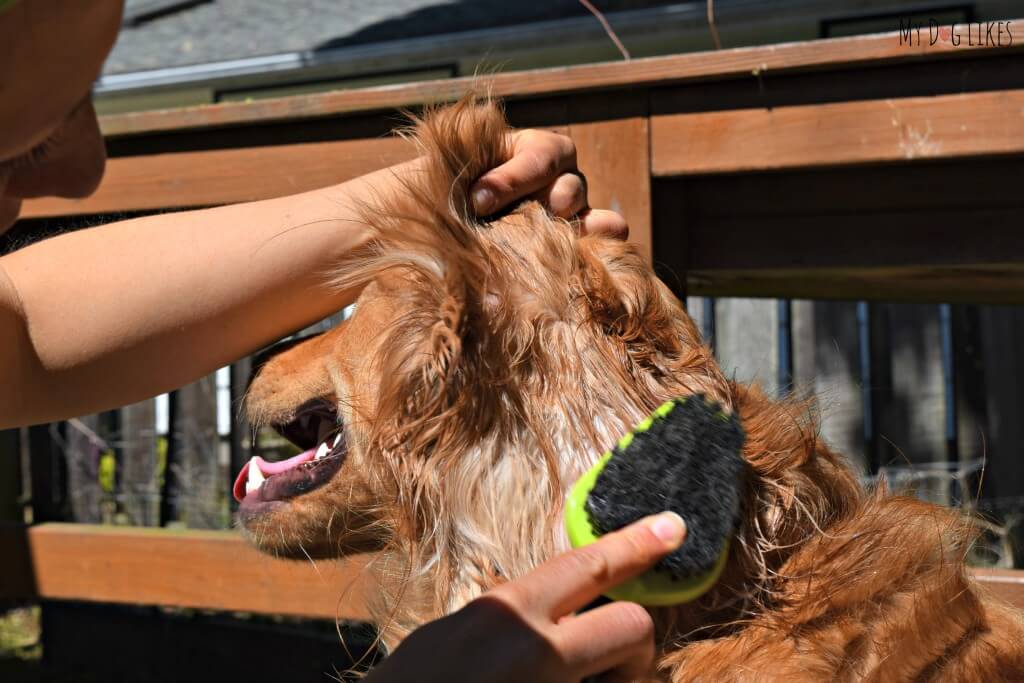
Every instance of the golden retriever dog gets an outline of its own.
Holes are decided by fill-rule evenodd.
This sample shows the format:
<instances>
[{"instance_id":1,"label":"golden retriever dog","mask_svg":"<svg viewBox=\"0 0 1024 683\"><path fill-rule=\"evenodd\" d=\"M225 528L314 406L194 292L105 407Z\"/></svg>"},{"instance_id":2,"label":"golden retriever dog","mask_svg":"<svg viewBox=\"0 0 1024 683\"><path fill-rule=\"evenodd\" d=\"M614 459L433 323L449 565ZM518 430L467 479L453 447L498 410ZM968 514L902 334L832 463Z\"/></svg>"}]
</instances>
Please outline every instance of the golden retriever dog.
<instances>
[{"instance_id":1,"label":"golden retriever dog","mask_svg":"<svg viewBox=\"0 0 1024 683\"><path fill-rule=\"evenodd\" d=\"M668 398L702 392L740 415L747 437L744 454L748 466L742 519L724 574L712 590L690 605L652 609L659 641L656 681L1024 681L1024 625L1020 612L986 595L967 575L963 559L971 539L971 524L957 513L918 501L863 491L847 463L821 440L806 404L771 400L758 388L728 381L682 306L630 244L598 236L584 236L531 200L484 221L471 215L468 189L475 178L508 158L506 121L498 107L469 98L419 119L413 135L425 162L400 195L383 197L364 213L377 238L372 248L334 274L338 287L364 286L353 317L329 332L279 353L262 368L246 398L253 423L273 426L307 452L281 464L252 460L239 477L240 523L261 551L296 558L376 553L368 569L376 587L372 607L386 645L392 647L417 626L458 609L496 584L520 576L567 547L561 513L567 489L619 436Z\"/></svg>"}]
</instances>

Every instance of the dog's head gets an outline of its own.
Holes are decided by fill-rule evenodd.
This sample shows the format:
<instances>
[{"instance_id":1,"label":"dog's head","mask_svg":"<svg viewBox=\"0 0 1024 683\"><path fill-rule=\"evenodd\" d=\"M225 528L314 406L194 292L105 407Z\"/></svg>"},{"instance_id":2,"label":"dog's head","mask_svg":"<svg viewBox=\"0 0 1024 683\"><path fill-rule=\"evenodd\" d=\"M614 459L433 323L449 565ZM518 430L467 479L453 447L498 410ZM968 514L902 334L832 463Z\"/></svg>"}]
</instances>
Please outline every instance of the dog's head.
<instances>
[{"instance_id":1,"label":"dog's head","mask_svg":"<svg viewBox=\"0 0 1024 683\"><path fill-rule=\"evenodd\" d=\"M495 583L520 575L564 547L561 519L564 491L610 444L662 401L680 394L704 393L748 421L748 459L754 468L748 500L766 499L749 515L774 528L784 528L785 496L797 499L783 471L805 468L814 439L793 414L725 380L686 312L630 244L599 236L580 236L573 224L552 217L539 204L527 200L500 217L483 221L472 216L468 192L475 178L508 158L507 127L498 107L468 99L418 121L414 135L423 152L421 169L407 179L401 196L381 197L365 214L377 237L372 250L338 271L338 287L364 286L353 316L332 331L279 354L264 367L250 388L246 405L254 423L271 425L307 451L290 462L267 465L255 459L239 479L240 521L260 549L286 556L336 556L374 550L388 613L411 626L455 608ZM758 490L761 471L778 487Z\"/></svg>"}]
</instances>

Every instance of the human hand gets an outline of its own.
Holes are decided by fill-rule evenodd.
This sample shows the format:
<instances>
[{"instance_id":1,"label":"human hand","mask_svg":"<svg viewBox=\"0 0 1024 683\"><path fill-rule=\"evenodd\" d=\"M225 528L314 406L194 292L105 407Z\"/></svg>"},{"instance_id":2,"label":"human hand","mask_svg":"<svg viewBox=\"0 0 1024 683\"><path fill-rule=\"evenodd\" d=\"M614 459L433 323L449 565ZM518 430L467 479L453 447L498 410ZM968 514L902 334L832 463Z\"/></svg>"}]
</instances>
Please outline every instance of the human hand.
<instances>
[{"instance_id":1,"label":"human hand","mask_svg":"<svg viewBox=\"0 0 1024 683\"><path fill-rule=\"evenodd\" d=\"M417 629L369 675L368 683L466 681L564 683L599 674L602 683L630 681L650 674L654 652L653 623L645 608L630 602L614 602L583 613L573 614L606 591L652 567L659 559L681 545L686 535L685 523L671 512L647 517L588 546L562 554L519 579L500 585L455 613Z\"/></svg>"},{"instance_id":2,"label":"human hand","mask_svg":"<svg viewBox=\"0 0 1024 683\"><path fill-rule=\"evenodd\" d=\"M621 239L628 237L628 227L623 217L614 211L591 209L588 204L586 182L577 167L576 147L569 137L543 130L527 129L510 132L513 155L509 161L486 173L473 185L472 192L474 209L479 215L486 216L494 213L517 199L532 195L544 204L557 216L568 219L578 217L583 234L603 234Z\"/></svg>"}]
</instances>

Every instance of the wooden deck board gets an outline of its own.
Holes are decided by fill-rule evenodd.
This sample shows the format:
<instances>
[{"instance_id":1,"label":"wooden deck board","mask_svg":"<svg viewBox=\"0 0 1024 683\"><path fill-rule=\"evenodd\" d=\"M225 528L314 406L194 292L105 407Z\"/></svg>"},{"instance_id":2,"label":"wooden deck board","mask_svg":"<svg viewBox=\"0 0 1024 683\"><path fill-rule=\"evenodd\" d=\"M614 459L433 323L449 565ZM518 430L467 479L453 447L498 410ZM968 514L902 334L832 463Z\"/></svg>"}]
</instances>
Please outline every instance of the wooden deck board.
<instances>
[{"instance_id":1,"label":"wooden deck board","mask_svg":"<svg viewBox=\"0 0 1024 683\"><path fill-rule=\"evenodd\" d=\"M256 122L289 121L367 111L384 110L449 101L483 85L496 97L520 98L624 88L652 87L682 82L754 76L781 70L807 70L911 61L1020 52L1024 45L1010 47L954 45L940 40L936 44L902 45L897 32L704 52L500 74L484 80L470 77L334 92L245 103L226 103L164 111L131 113L105 117L101 125L106 136L134 135L159 131L195 129Z\"/></svg>"},{"instance_id":2,"label":"wooden deck board","mask_svg":"<svg viewBox=\"0 0 1024 683\"><path fill-rule=\"evenodd\" d=\"M953 158L1024 153L1024 89L998 92L892 99L656 116L651 119L652 175L671 176L730 172L769 171L791 168Z\"/></svg>"},{"instance_id":3,"label":"wooden deck board","mask_svg":"<svg viewBox=\"0 0 1024 683\"><path fill-rule=\"evenodd\" d=\"M0 525L0 557L28 560L8 564L0 588L0 599L54 599L183 607L214 610L282 614L324 618L367 619L364 597L370 585L364 574L367 559L311 562L273 559L254 550L236 532L155 529L52 523L32 527ZM972 572L988 591L1024 609L1024 571L978 568Z\"/></svg>"},{"instance_id":4,"label":"wooden deck board","mask_svg":"<svg viewBox=\"0 0 1024 683\"><path fill-rule=\"evenodd\" d=\"M281 614L325 618L366 619L362 560L309 562L273 559L256 551L235 532L155 529L53 523L30 527L0 526L0 554L6 565L0 587L0 598L28 599L39 598L186 607L215 610Z\"/></svg>"},{"instance_id":5,"label":"wooden deck board","mask_svg":"<svg viewBox=\"0 0 1024 683\"><path fill-rule=\"evenodd\" d=\"M272 198L329 186L414 157L413 147L400 138L388 137L234 149L200 151L117 158L108 161L106 174L96 194L82 199L43 198L25 202L22 215L26 218L196 207Z\"/></svg>"}]
</instances>

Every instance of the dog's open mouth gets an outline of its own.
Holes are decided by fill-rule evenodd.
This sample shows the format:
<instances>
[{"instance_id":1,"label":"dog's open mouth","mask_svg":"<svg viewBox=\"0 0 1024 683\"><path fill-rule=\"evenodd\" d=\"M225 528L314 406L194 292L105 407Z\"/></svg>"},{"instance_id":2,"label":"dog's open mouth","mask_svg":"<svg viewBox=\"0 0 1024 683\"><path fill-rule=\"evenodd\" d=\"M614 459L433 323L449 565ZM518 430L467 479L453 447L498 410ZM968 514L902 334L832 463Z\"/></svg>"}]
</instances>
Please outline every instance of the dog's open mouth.
<instances>
[{"instance_id":1,"label":"dog's open mouth","mask_svg":"<svg viewBox=\"0 0 1024 683\"><path fill-rule=\"evenodd\" d=\"M258 455L253 457L243 466L234 483L233 494L243 513L252 512L268 503L278 502L304 494L325 484L340 469L347 453L347 445L342 425L332 404L324 399L316 399L300 406L288 423L271 425L277 432L304 451L289 459L277 462L268 462Z\"/></svg>"}]
</instances>

